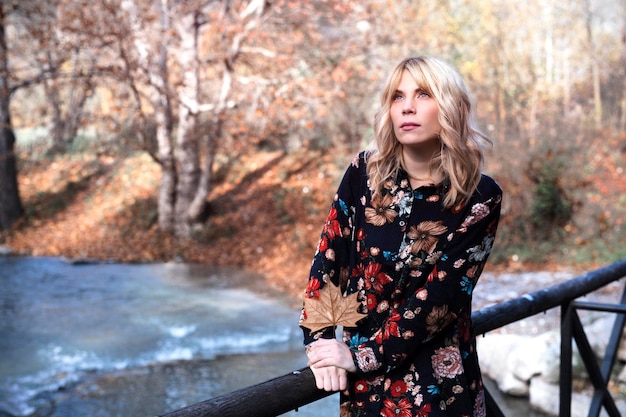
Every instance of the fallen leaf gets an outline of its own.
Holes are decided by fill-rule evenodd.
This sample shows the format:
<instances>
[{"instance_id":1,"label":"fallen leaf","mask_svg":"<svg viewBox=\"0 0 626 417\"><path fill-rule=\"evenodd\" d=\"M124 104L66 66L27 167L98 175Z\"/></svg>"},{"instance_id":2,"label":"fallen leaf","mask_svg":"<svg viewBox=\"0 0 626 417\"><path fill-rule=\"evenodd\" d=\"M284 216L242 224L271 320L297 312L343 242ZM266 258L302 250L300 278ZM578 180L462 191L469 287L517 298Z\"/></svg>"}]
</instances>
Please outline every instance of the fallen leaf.
<instances>
[{"instance_id":1,"label":"fallen leaf","mask_svg":"<svg viewBox=\"0 0 626 417\"><path fill-rule=\"evenodd\" d=\"M367 314L359 313L358 310L360 304L357 299L357 292L344 297L339 287L331 283L327 283L319 292L320 294L319 298L304 298L304 309L306 313L306 319L300 324L314 332L329 327L334 326L354 327L359 320L367 316Z\"/></svg>"}]
</instances>

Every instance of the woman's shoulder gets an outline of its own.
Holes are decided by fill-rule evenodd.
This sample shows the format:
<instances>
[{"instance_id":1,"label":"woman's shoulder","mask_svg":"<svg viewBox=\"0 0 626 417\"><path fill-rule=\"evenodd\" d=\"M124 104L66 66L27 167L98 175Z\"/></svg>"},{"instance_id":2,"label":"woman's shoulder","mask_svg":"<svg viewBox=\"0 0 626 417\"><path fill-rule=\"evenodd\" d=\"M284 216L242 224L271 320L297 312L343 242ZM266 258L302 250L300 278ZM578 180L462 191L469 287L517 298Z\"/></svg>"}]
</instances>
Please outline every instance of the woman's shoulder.
<instances>
[{"instance_id":1,"label":"woman's shoulder","mask_svg":"<svg viewBox=\"0 0 626 417\"><path fill-rule=\"evenodd\" d=\"M363 150L353 156L353 157L347 168L349 172L350 171L365 172L366 170L368 159L371 154L371 151Z\"/></svg>"},{"instance_id":2,"label":"woman's shoulder","mask_svg":"<svg viewBox=\"0 0 626 417\"><path fill-rule=\"evenodd\" d=\"M341 182L340 188L344 190L344 191L350 189L352 193L362 193L367 186L367 152L361 151L353 156L352 160L348 163Z\"/></svg>"},{"instance_id":3,"label":"woman's shoulder","mask_svg":"<svg viewBox=\"0 0 626 417\"><path fill-rule=\"evenodd\" d=\"M497 182L493 178L486 174L482 173L479 183L475 192L474 196L482 200L486 200L492 198L501 199L503 193L501 188Z\"/></svg>"},{"instance_id":4,"label":"woman's shoulder","mask_svg":"<svg viewBox=\"0 0 626 417\"><path fill-rule=\"evenodd\" d=\"M363 149L354 158L354 160L358 160L358 163L364 167L366 166L369 159L375 152L374 150Z\"/></svg>"}]
</instances>

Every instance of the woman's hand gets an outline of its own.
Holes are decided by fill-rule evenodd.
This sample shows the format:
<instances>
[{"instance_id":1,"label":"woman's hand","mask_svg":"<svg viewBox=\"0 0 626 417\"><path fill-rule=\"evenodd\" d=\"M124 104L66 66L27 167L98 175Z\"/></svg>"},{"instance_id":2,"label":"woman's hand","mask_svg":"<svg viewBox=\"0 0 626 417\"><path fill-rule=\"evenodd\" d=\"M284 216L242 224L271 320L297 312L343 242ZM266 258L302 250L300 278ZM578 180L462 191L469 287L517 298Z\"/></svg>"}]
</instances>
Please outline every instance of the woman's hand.
<instances>
[{"instance_id":1,"label":"woman's hand","mask_svg":"<svg viewBox=\"0 0 626 417\"><path fill-rule=\"evenodd\" d=\"M334 339L320 339L310 344L307 354L309 360L308 364L309 366L318 368L332 366L344 369L349 372L356 372L356 369L350 349L346 344Z\"/></svg>"},{"instance_id":2,"label":"woman's hand","mask_svg":"<svg viewBox=\"0 0 626 417\"><path fill-rule=\"evenodd\" d=\"M347 370L333 366L319 367L319 368L311 366L310 368L315 377L317 388L323 390L331 392L342 391L347 388Z\"/></svg>"},{"instance_id":3,"label":"woman's hand","mask_svg":"<svg viewBox=\"0 0 626 417\"><path fill-rule=\"evenodd\" d=\"M349 348L346 344L334 339L320 339L310 344L307 350L307 355L309 360L308 365L313 372L316 379L316 384L319 389L323 389L327 391L336 391L345 389L347 386L347 372L356 372L356 368Z\"/></svg>"}]
</instances>

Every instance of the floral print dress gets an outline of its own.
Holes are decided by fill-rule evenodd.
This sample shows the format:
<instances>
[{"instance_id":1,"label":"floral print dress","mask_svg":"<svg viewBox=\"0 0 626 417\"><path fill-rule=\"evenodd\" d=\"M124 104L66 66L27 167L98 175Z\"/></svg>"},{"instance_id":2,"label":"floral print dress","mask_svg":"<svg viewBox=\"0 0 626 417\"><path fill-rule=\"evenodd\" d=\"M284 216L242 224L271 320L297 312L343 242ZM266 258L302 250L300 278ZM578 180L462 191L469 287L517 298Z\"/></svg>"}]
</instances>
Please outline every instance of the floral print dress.
<instances>
[{"instance_id":1,"label":"floral print dress","mask_svg":"<svg viewBox=\"0 0 626 417\"><path fill-rule=\"evenodd\" d=\"M484 392L471 323L471 307L472 293L492 247L500 214L502 191L491 177L483 175L475 192L467 203L446 209L442 204L449 182L411 189L407 173L401 170L395 179L385 183L383 196L373 199L366 172L365 153L360 153L346 171L331 206L313 261L305 297L319 298L319 291L331 281L348 294L357 293L361 311L368 314L354 328L343 328L343 339L350 347L358 372L349 375L349 388L341 394L340 416L486 416ZM334 338L333 328L311 332L305 327L306 309L302 310L301 322L305 345L323 337Z\"/></svg>"}]
</instances>

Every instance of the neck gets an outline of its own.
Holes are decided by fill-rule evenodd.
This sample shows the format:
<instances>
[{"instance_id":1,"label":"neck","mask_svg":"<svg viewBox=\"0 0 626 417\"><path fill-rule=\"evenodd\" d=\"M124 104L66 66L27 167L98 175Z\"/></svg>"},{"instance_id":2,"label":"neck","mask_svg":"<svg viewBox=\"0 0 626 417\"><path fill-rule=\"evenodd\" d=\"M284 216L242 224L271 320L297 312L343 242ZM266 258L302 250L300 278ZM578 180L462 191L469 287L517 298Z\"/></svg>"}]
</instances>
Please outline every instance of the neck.
<instances>
[{"instance_id":1,"label":"neck","mask_svg":"<svg viewBox=\"0 0 626 417\"><path fill-rule=\"evenodd\" d=\"M409 152L405 147L403 151L402 158L403 166L407 173L412 185L421 185L440 182L441 178L438 178L438 173L432 171L431 161L438 151L438 149L427 152Z\"/></svg>"}]
</instances>

